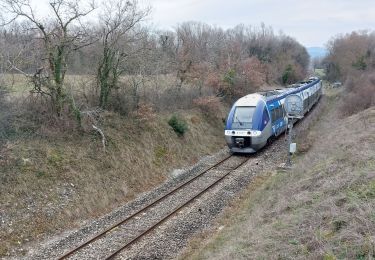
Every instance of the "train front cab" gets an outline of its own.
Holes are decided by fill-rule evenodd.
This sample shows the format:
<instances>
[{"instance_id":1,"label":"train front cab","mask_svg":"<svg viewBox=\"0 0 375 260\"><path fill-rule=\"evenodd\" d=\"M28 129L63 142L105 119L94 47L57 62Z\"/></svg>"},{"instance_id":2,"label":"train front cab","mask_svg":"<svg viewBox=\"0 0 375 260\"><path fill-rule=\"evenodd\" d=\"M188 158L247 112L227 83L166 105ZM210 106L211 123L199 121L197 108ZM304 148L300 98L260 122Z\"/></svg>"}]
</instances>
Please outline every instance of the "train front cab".
<instances>
[{"instance_id":1,"label":"train front cab","mask_svg":"<svg viewBox=\"0 0 375 260\"><path fill-rule=\"evenodd\" d=\"M260 100L256 106L233 106L228 117L225 132L225 139L232 153L254 153L266 145L268 139L272 134L270 115L263 100ZM248 111L247 114L240 113Z\"/></svg>"}]
</instances>

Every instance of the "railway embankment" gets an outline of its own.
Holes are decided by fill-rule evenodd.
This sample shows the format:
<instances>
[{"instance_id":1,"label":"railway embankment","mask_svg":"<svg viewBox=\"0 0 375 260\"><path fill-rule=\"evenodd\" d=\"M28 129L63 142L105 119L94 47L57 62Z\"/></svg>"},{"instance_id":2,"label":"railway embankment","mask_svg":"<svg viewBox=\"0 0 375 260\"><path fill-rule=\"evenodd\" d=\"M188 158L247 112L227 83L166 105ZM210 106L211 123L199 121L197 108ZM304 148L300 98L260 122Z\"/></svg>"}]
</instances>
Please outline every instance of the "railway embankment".
<instances>
[{"instance_id":1,"label":"railway embankment","mask_svg":"<svg viewBox=\"0 0 375 260\"><path fill-rule=\"evenodd\" d=\"M77 229L70 230L46 240L39 242L38 247L30 247L29 253L26 257L35 259L54 258L63 256L68 256L74 259L90 259L97 257L104 259L114 253L121 259L170 259L178 257L193 237L204 233L215 228L216 221L227 207L236 201L240 193L250 184L254 187L268 176L269 172L275 170L285 158L285 136L280 136L269 146L255 154L243 156L229 156L227 160L222 161L224 155L226 158L229 154L227 149L205 159L192 166L189 171L183 171L155 189L148 193L139 196L131 202L117 209L105 216L88 223ZM324 96L305 119L297 124L295 128L297 133L307 131L325 110L327 106L327 100Z\"/></svg>"},{"instance_id":2,"label":"railway embankment","mask_svg":"<svg viewBox=\"0 0 375 260\"><path fill-rule=\"evenodd\" d=\"M268 147L249 157L249 162L242 166L219 185L158 227L129 250L120 253L120 258L168 258L217 259L289 258L358 258L370 256L374 254L374 162L375 110L371 108L349 117L340 116L340 90L330 90L304 119L296 124L297 142L300 151L294 158L294 168L289 171L278 170L277 166L285 159L285 139L282 135ZM7 203L2 205L2 248L4 256L39 259L52 258L59 256L130 214L136 209L148 204L177 185L210 165L227 153L227 149L194 164L201 155L217 150L223 145L222 130L211 127L209 136L200 136L212 125L207 119L196 114L183 114L190 126L188 133L182 138L177 136L167 124L167 117L149 123L155 124L141 131L113 118L107 122L106 134L110 137L108 154L100 156L100 141L95 144L90 140L55 142L53 146L42 139L30 140L3 153L9 161L2 164L20 170L23 175L17 175L7 181L19 181L13 190L2 190ZM87 259L115 249L115 244L123 241L110 239L99 247L89 247L95 251L82 253L79 258ZM153 214L142 213L136 220L136 226L141 227L149 220L148 216L157 217L160 211ZM63 180L72 192L56 198L52 195L58 191ZM21 161L11 157L21 153L25 147L29 147L29 156ZM170 171L177 165L193 165L186 171ZM114 236L118 228L109 231L108 237ZM119 141L125 133L126 144ZM54 175L44 176L47 172L51 174L64 173L60 176ZM35 147L46 153L35 153ZM72 159L81 153L80 161ZM169 203L160 210L169 210ZM78 175L79 168L84 175ZM36 170L45 173L37 175ZM118 190L124 184L126 189ZM171 198L177 204L179 199ZM136 227L129 234L136 233ZM83 163L88 169L81 168ZM129 165L138 166L130 169Z\"/></svg>"},{"instance_id":3,"label":"railway embankment","mask_svg":"<svg viewBox=\"0 0 375 260\"><path fill-rule=\"evenodd\" d=\"M250 184L239 200L224 213L224 217L216 224L217 228L192 241L182 258L195 259L370 259L375 257L375 130L375 107L370 108L348 117L340 116L340 91L333 90L326 92L327 106L316 122L306 131L301 132L297 137L297 145L301 148L300 153L295 156L293 169L289 171L274 170L264 174L262 178Z\"/></svg>"},{"instance_id":4,"label":"railway embankment","mask_svg":"<svg viewBox=\"0 0 375 260\"><path fill-rule=\"evenodd\" d=\"M180 119L184 119L188 128L183 137L177 135L168 123L173 113L156 114L151 118L141 121L109 112L104 115L101 127L107 140L106 152L103 151L100 135L94 132L87 134L58 132L47 135L35 134L28 136L14 136L0 146L0 257L14 257L18 259L28 252L32 243L34 249L40 247L42 242L71 229L77 228L123 205L167 180L170 174L176 175L180 172L172 169L183 169L195 163L201 158L224 148L225 144L222 135L224 125L220 118L207 118L198 111L190 110L188 111L173 111Z\"/></svg>"}]
</instances>

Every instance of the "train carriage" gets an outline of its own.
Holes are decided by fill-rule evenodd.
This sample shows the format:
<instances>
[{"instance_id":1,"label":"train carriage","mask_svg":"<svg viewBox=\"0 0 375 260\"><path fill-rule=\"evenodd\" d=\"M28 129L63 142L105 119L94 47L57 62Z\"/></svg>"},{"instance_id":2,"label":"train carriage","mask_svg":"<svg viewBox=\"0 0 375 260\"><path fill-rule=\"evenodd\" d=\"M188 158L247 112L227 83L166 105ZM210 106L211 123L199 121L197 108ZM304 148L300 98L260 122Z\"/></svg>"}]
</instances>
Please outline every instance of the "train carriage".
<instances>
[{"instance_id":1,"label":"train carriage","mask_svg":"<svg viewBox=\"0 0 375 260\"><path fill-rule=\"evenodd\" d=\"M284 106L285 99L288 95L295 94L299 95L303 101L303 111L305 115L319 99L322 93L322 84L320 79L313 77L305 81L289 86L288 88L250 94L241 98L235 102L230 111L227 119L225 131L225 139L232 153L254 153L266 145L270 138L277 136L284 132L287 128L287 118Z\"/></svg>"}]
</instances>

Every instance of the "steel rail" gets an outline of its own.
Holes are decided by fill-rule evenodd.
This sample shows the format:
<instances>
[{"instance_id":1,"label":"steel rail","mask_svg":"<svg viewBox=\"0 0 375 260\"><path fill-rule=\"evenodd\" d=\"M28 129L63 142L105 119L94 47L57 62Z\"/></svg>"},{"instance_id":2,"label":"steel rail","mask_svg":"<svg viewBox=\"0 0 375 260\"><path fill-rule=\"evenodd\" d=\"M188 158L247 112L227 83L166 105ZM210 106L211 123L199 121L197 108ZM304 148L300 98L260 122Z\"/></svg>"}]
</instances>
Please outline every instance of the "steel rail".
<instances>
[{"instance_id":1,"label":"steel rail","mask_svg":"<svg viewBox=\"0 0 375 260\"><path fill-rule=\"evenodd\" d=\"M119 221L103 231L95 235L86 241L80 244L73 249L70 250L58 258L58 260L66 259L68 257L72 255L81 249L97 240L105 235L112 230L125 223L132 219L138 215L149 209L167 197L175 193L182 188L189 184L209 171L214 168L218 166L233 156L229 155L212 166L211 166L194 177L183 183L178 186L169 192L163 195L146 206L140 209L134 213L124 219Z\"/></svg>"},{"instance_id":2,"label":"steel rail","mask_svg":"<svg viewBox=\"0 0 375 260\"><path fill-rule=\"evenodd\" d=\"M240 167L247 162L250 158L248 158L242 162L238 165L229 171L213 183L197 194L182 205L177 208L170 213L162 219L152 226L124 245L120 248L115 251L105 258L103 258L107 260L112 259L122 251L126 248L130 247L132 245L138 241L146 235L162 224L166 221L173 216L183 208L187 206L194 201L199 197L215 186L219 183L226 177L234 171Z\"/></svg>"}]
</instances>

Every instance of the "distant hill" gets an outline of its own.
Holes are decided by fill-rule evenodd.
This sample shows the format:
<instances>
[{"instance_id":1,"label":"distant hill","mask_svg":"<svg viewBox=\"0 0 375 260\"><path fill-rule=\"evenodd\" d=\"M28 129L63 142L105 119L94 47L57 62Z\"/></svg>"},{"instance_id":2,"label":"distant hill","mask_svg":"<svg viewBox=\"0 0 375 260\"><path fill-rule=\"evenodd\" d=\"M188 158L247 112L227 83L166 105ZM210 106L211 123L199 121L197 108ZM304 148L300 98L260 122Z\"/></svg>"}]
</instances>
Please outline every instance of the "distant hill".
<instances>
[{"instance_id":1,"label":"distant hill","mask_svg":"<svg viewBox=\"0 0 375 260\"><path fill-rule=\"evenodd\" d=\"M326 56L328 52L327 49L320 47L310 47L306 48L312 60L313 59L317 57L319 58L322 57Z\"/></svg>"}]
</instances>

